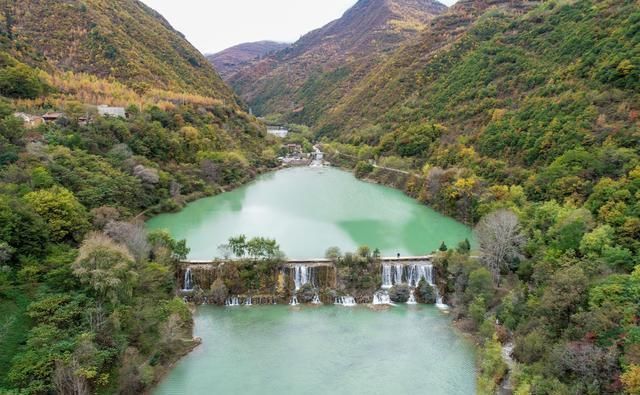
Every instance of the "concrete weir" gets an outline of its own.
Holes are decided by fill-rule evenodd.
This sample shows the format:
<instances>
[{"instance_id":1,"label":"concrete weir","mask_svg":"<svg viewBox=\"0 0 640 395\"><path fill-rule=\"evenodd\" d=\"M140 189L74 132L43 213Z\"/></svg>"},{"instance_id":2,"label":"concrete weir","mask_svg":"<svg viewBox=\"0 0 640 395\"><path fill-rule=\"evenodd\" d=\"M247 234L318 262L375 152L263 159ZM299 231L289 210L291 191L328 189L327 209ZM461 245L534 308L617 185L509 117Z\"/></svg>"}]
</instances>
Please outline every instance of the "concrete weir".
<instances>
[{"instance_id":1,"label":"concrete weir","mask_svg":"<svg viewBox=\"0 0 640 395\"><path fill-rule=\"evenodd\" d=\"M330 259L320 258L313 259L290 259L279 266L275 273L275 283L280 289L297 290L306 284L310 284L315 288L326 288L335 289L338 281L338 272L334 262ZM178 275L179 289L187 292L191 291L190 287L196 286L203 290L209 290L218 277L222 275L226 265L236 261L218 261L186 260L181 262L181 266ZM379 258L380 265L408 266L432 261L434 256L389 257Z\"/></svg>"},{"instance_id":2,"label":"concrete weir","mask_svg":"<svg viewBox=\"0 0 640 395\"><path fill-rule=\"evenodd\" d=\"M399 264L408 263L406 264L433 260L434 255L428 255L424 256L417 256L395 257L382 257L378 260L383 263L395 263ZM291 259L286 261L282 266L293 266L297 264L310 265L326 265L328 264L333 265L333 261L325 258L314 258L310 259ZM217 265L223 262L222 261L200 260L183 260L180 264L189 266L212 265Z\"/></svg>"}]
</instances>

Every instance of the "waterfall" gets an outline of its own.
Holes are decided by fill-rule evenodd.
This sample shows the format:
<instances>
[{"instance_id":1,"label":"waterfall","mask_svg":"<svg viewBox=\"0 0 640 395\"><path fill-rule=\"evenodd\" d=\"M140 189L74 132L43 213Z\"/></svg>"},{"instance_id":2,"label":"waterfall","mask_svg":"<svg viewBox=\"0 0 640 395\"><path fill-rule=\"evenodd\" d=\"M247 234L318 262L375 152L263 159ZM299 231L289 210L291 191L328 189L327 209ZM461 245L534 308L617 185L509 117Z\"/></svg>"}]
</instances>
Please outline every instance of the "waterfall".
<instances>
[{"instance_id":1,"label":"waterfall","mask_svg":"<svg viewBox=\"0 0 640 395\"><path fill-rule=\"evenodd\" d=\"M229 298L225 301L225 306L233 307L238 306L240 306L240 300L238 296L234 296Z\"/></svg>"},{"instance_id":2,"label":"waterfall","mask_svg":"<svg viewBox=\"0 0 640 395\"><path fill-rule=\"evenodd\" d=\"M316 145L312 148L314 149L314 153L312 155L312 159L313 157L312 164L311 162L310 167L322 167L324 164L324 154Z\"/></svg>"},{"instance_id":3,"label":"waterfall","mask_svg":"<svg viewBox=\"0 0 640 395\"><path fill-rule=\"evenodd\" d=\"M376 292L373 296L373 305L391 305L392 303L390 297L387 292Z\"/></svg>"},{"instance_id":4,"label":"waterfall","mask_svg":"<svg viewBox=\"0 0 640 395\"><path fill-rule=\"evenodd\" d=\"M252 306L252 298L250 295L245 301L244 305L247 306Z\"/></svg>"},{"instance_id":5,"label":"waterfall","mask_svg":"<svg viewBox=\"0 0 640 395\"><path fill-rule=\"evenodd\" d=\"M299 304L298 300L296 296L293 296L290 303L291 306L295 306L299 305Z\"/></svg>"},{"instance_id":6,"label":"waterfall","mask_svg":"<svg viewBox=\"0 0 640 395\"><path fill-rule=\"evenodd\" d=\"M311 304L318 305L322 303L318 294L314 295L314 296Z\"/></svg>"},{"instance_id":7,"label":"waterfall","mask_svg":"<svg viewBox=\"0 0 640 395\"><path fill-rule=\"evenodd\" d=\"M382 289L388 289L395 285L403 284L405 268L404 264L397 264L393 265L387 264L383 264L382 269Z\"/></svg>"},{"instance_id":8,"label":"waterfall","mask_svg":"<svg viewBox=\"0 0 640 395\"><path fill-rule=\"evenodd\" d=\"M310 283L315 286L315 281L314 276L315 272L311 266L305 265L297 265L293 267L294 271L294 277L295 289L296 291L306 284Z\"/></svg>"},{"instance_id":9,"label":"waterfall","mask_svg":"<svg viewBox=\"0 0 640 395\"><path fill-rule=\"evenodd\" d=\"M439 294L435 281L434 269L432 264L427 261L408 265L398 264L382 264L382 290L387 290L395 285L406 284L412 289L410 298L407 304L416 304L414 290L418 287L419 283L423 280L433 287L435 292L437 301L436 306L442 309L448 309L447 305L443 303L443 299ZM389 296L385 291L381 291L374 294L373 305L390 304Z\"/></svg>"},{"instance_id":10,"label":"waterfall","mask_svg":"<svg viewBox=\"0 0 640 395\"><path fill-rule=\"evenodd\" d=\"M414 290L411 290L409 299L406 304L413 305L417 304L416 297L415 299L415 294Z\"/></svg>"},{"instance_id":11,"label":"waterfall","mask_svg":"<svg viewBox=\"0 0 640 395\"><path fill-rule=\"evenodd\" d=\"M448 305L444 303L443 298L440 294L437 287L434 287L434 291L436 296L436 302L435 306L439 309L442 310L449 310L449 306Z\"/></svg>"},{"instance_id":12,"label":"waterfall","mask_svg":"<svg viewBox=\"0 0 640 395\"><path fill-rule=\"evenodd\" d=\"M184 281L184 286L183 291L191 291L194 289L193 278L191 268L187 268L186 272L185 270L184 278L183 283Z\"/></svg>"},{"instance_id":13,"label":"waterfall","mask_svg":"<svg viewBox=\"0 0 640 395\"><path fill-rule=\"evenodd\" d=\"M384 289L388 289L392 287L393 286L392 275L391 265L383 264L382 267L382 288Z\"/></svg>"},{"instance_id":14,"label":"waterfall","mask_svg":"<svg viewBox=\"0 0 640 395\"><path fill-rule=\"evenodd\" d=\"M433 286L434 285L433 272L433 265L425 263L421 263L410 265L407 269L407 282L410 287L415 288L418 286L419 282L423 279L429 284Z\"/></svg>"},{"instance_id":15,"label":"waterfall","mask_svg":"<svg viewBox=\"0 0 640 395\"><path fill-rule=\"evenodd\" d=\"M430 285L434 285L433 265L429 263L418 263L406 266L402 264L397 264L393 265L389 264L383 264L382 269L382 289L390 289L393 285L406 284L415 289L423 278Z\"/></svg>"},{"instance_id":16,"label":"waterfall","mask_svg":"<svg viewBox=\"0 0 640 395\"><path fill-rule=\"evenodd\" d=\"M335 302L334 304L339 305L345 306L346 307L350 307L357 306L357 304L355 298L351 296L347 295L348 296L344 296L336 297Z\"/></svg>"},{"instance_id":17,"label":"waterfall","mask_svg":"<svg viewBox=\"0 0 640 395\"><path fill-rule=\"evenodd\" d=\"M398 285L403 283L403 278L404 266L401 264L396 264L395 266L394 264L393 279L393 283L394 285Z\"/></svg>"}]
</instances>

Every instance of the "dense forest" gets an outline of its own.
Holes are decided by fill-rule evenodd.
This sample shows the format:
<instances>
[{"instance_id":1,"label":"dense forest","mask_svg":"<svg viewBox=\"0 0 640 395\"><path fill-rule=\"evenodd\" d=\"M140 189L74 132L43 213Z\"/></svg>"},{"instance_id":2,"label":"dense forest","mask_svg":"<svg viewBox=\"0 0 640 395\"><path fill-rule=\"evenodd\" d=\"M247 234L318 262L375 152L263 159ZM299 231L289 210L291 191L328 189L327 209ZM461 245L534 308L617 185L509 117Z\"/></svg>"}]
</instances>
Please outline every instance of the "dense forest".
<instances>
[{"instance_id":1,"label":"dense forest","mask_svg":"<svg viewBox=\"0 0 640 395\"><path fill-rule=\"evenodd\" d=\"M640 110L640 8L636 1L577 1L547 1L526 12L504 8L470 8L483 2L462 2L448 14L435 20L421 40L402 49L329 112L317 127L333 162L355 169L357 176L393 185L431 206L476 227L482 265L453 250L441 256L440 269L449 275L448 291L458 325L475 334L482 346L480 392L492 393L508 371L500 355L500 343L513 343L515 364L510 379L517 394L553 394L640 393L640 259L640 127L638 115ZM442 46L443 29L452 24L463 27ZM372 165L373 163L411 173L404 178Z\"/></svg>"},{"instance_id":2,"label":"dense forest","mask_svg":"<svg viewBox=\"0 0 640 395\"><path fill-rule=\"evenodd\" d=\"M333 163L353 170L358 177L388 184L476 228L477 252L467 245L442 247L436 263L457 326L474 336L479 345L479 393L494 393L507 376L516 394L640 394L640 4L634 0L552 0L548 1L464 0L423 26L416 38L359 69L341 68L309 78L296 93L306 108L293 114L274 108L272 119L307 122L312 128L295 125L290 140L309 146L317 138ZM161 232L147 233L139 222L145 215L174 210L193 199L226 191L277 165L278 146L255 118L247 114L204 59L159 16L135 0L101 1L5 1L0 9L0 285L0 393L139 393L150 387L173 361L196 345L191 337L191 313L187 304L173 296L178 261L188 253L188 245ZM15 112L41 115L51 110L65 113L54 122L28 126ZM127 118L98 117L96 104L126 106ZM372 263L364 257L358 265L340 267L356 282L366 277L356 270ZM133 15L153 29L117 22ZM39 27L61 26L47 41ZM512 365L506 363L501 350L513 344ZM65 29L79 20L87 22L88 29ZM331 89L337 81L349 81L348 89ZM78 35L66 42L67 31Z\"/></svg>"},{"instance_id":3,"label":"dense forest","mask_svg":"<svg viewBox=\"0 0 640 395\"><path fill-rule=\"evenodd\" d=\"M66 386L74 385L91 391L137 393L155 381L166 366L191 347L191 314L183 300L173 298L176 262L188 252L186 246L173 240L165 233L147 234L137 218L142 214L176 210L189 200L216 193L250 179L257 173L275 164L275 150L269 150L262 128L224 108L183 105L170 109L128 107L128 119L98 117L86 126L78 123L78 102L68 102L64 108L68 118L27 130L22 120L13 116L15 103L5 101L0 104L0 300L0 388L20 388L25 393L70 393ZM20 78L10 84L12 90L23 91L31 80Z\"/></svg>"},{"instance_id":4,"label":"dense forest","mask_svg":"<svg viewBox=\"0 0 640 395\"><path fill-rule=\"evenodd\" d=\"M166 232L146 232L141 221L154 213L176 210L195 198L216 194L252 179L255 175L276 165L277 146L268 138L264 126L237 105L230 90L224 87L210 65L202 58L206 72L188 77L173 75L163 82L130 68L131 75L121 75L116 67L110 77L79 63L78 68L62 67L35 45L41 33L25 30L30 18L46 11L52 21L98 13L92 2L30 2L32 6L15 2L12 8L3 3L0 42L0 276L0 394L142 393L158 380L170 364L193 348L191 310L174 292L177 262L189 252L185 242L173 240ZM126 106L126 117L102 117L96 109L99 104ZM55 120L42 123L41 115L50 112L63 114ZM129 7L143 7L139 2L122 2ZM128 48L115 42L116 54ZM176 42L185 42L175 31L172 38ZM48 39L47 43L63 46L62 42ZM111 2L94 2L110 9ZM24 114L40 123L25 122ZM189 83L207 89L189 89ZM148 17L159 18L143 8Z\"/></svg>"}]
</instances>

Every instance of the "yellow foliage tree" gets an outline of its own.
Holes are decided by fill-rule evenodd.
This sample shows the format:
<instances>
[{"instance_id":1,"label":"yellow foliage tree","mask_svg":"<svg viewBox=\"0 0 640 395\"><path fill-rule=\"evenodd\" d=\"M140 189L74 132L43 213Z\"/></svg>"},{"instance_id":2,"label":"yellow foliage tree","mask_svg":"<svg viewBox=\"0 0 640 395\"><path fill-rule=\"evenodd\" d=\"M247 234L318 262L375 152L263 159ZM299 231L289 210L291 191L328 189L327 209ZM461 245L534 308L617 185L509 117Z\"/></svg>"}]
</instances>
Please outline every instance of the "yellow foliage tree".
<instances>
[{"instance_id":1,"label":"yellow foliage tree","mask_svg":"<svg viewBox=\"0 0 640 395\"><path fill-rule=\"evenodd\" d=\"M627 393L632 395L636 395L640 394L640 366L636 365L631 365L627 370L621 377L621 380L624 386Z\"/></svg>"}]
</instances>

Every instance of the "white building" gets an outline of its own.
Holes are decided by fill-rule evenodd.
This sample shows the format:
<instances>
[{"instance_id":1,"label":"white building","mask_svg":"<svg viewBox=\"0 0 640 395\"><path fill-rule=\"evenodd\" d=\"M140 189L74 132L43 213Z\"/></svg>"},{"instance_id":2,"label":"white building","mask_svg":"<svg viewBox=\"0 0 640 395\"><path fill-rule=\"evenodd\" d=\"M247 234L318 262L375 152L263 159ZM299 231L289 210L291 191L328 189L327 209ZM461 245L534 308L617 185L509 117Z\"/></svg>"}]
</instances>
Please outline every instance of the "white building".
<instances>
[{"instance_id":1,"label":"white building","mask_svg":"<svg viewBox=\"0 0 640 395\"><path fill-rule=\"evenodd\" d=\"M97 108L99 115L105 117L117 117L126 118L126 113L125 108L121 107L112 107L105 105L101 105L97 107Z\"/></svg>"},{"instance_id":2,"label":"white building","mask_svg":"<svg viewBox=\"0 0 640 395\"><path fill-rule=\"evenodd\" d=\"M283 138L287 137L289 131L286 129L282 127L274 127L268 126L267 128L267 132L278 137Z\"/></svg>"}]
</instances>

